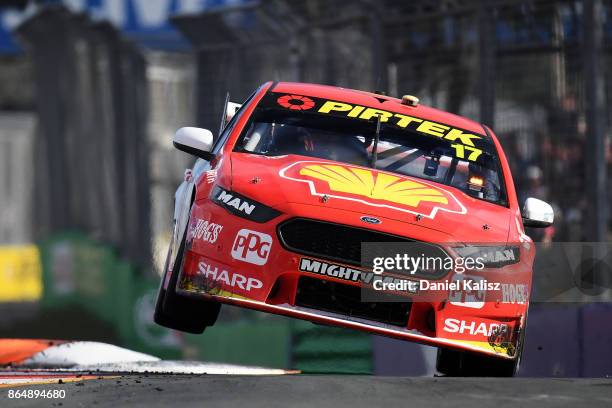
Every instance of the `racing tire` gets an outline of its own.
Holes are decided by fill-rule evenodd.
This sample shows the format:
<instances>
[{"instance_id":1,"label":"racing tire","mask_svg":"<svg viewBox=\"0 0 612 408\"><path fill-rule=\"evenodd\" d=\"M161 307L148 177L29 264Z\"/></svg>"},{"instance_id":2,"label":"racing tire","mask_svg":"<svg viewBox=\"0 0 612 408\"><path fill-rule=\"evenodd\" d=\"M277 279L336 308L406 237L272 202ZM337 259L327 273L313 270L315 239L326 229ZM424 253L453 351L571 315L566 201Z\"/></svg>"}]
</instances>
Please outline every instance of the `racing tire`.
<instances>
[{"instance_id":1,"label":"racing tire","mask_svg":"<svg viewBox=\"0 0 612 408\"><path fill-rule=\"evenodd\" d=\"M510 360L491 357L470 352L439 348L437 356L436 367L437 372L443 376L466 377L513 377L518 375L524 347L526 333L528 313L527 309L522 328L519 335L518 346L516 357Z\"/></svg>"},{"instance_id":2,"label":"racing tire","mask_svg":"<svg viewBox=\"0 0 612 408\"><path fill-rule=\"evenodd\" d=\"M167 289L163 290L163 280L159 290L155 308L154 319L155 323L168 328L181 331L196 334L202 334L206 328L214 325L220 312L221 304L216 302L182 296L176 293L176 288L180 272L182 268L186 237L185 231L178 251ZM168 263L168 259L165 266L167 271Z\"/></svg>"},{"instance_id":3,"label":"racing tire","mask_svg":"<svg viewBox=\"0 0 612 408\"><path fill-rule=\"evenodd\" d=\"M438 373L444 376L459 377L513 377L517 371L520 358L520 354L515 358L510 360L487 356L465 351L461 351L439 348L437 356L436 369Z\"/></svg>"}]
</instances>

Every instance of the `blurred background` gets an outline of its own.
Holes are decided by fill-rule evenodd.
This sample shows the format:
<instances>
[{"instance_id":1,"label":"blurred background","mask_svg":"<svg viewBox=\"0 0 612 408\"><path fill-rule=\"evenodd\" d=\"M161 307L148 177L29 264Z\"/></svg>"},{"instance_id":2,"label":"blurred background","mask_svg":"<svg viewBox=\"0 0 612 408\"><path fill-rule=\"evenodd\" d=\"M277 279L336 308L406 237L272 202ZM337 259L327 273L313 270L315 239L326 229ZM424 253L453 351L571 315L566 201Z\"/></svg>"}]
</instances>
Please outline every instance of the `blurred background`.
<instances>
[{"instance_id":1,"label":"blurred background","mask_svg":"<svg viewBox=\"0 0 612 408\"><path fill-rule=\"evenodd\" d=\"M612 0L378 0L258 0L0 0L0 337L34 337L106 341L169 358L182 358L299 368L314 372L361 372L392 375L421 375L431 373L435 349L224 306L218 325L201 336L184 335L155 326L151 321L156 290L170 236L174 191L194 159L172 148L171 138L177 127L197 125L217 132L227 91L239 103L266 80L306 81L383 92L395 96L415 94L425 103L493 126L510 160L521 203L528 195L551 202L556 210L555 226L530 233L538 242L608 242L610 238L610 131L612 76ZM523 375L596 376L612 373L612 353L600 354L612 348L612 309L607 303L532 307Z\"/></svg>"}]
</instances>

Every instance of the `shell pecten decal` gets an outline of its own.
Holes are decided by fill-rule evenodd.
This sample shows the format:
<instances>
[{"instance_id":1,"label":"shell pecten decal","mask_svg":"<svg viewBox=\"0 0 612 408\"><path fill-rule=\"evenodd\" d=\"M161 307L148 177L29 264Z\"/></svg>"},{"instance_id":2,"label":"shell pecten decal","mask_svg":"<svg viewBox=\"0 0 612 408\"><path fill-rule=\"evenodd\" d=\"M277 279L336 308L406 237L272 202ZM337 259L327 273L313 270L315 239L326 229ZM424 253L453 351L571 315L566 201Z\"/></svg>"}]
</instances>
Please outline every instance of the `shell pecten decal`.
<instances>
[{"instance_id":1,"label":"shell pecten decal","mask_svg":"<svg viewBox=\"0 0 612 408\"><path fill-rule=\"evenodd\" d=\"M280 177L309 184L311 194L318 196L326 196L345 200L358 201L371 206L387 208L433 218L439 210L461 214L467 213L465 207L457 200L453 194L437 186L424 181L371 169L348 165L323 162L302 161L294 163L280 171Z\"/></svg>"}]
</instances>

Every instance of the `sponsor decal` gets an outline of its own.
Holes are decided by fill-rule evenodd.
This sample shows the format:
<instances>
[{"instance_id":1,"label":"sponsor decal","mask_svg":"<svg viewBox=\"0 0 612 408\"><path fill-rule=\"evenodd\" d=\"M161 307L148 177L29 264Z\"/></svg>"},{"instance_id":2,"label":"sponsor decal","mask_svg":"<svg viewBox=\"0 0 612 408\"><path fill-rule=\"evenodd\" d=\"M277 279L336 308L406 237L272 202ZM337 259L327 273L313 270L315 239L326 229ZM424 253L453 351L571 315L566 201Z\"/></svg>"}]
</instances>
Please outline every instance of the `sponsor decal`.
<instances>
[{"instance_id":1,"label":"sponsor decal","mask_svg":"<svg viewBox=\"0 0 612 408\"><path fill-rule=\"evenodd\" d=\"M381 222L378 218L374 217L367 216L363 216L360 218L363 222L367 223L372 224L380 224Z\"/></svg>"},{"instance_id":2,"label":"sponsor decal","mask_svg":"<svg viewBox=\"0 0 612 408\"><path fill-rule=\"evenodd\" d=\"M281 107L293 110L307 110L314 109L317 113L358 120L369 121L380 119L381 123L387 124L397 128L411 130L425 137L434 137L446 140L453 149L457 158L476 162L483 152L482 144L483 136L444 124L427 120L413 116L349 103L297 95L282 95L276 101Z\"/></svg>"},{"instance_id":3,"label":"sponsor decal","mask_svg":"<svg viewBox=\"0 0 612 408\"><path fill-rule=\"evenodd\" d=\"M483 257L486 267L499 267L519 262L520 258L520 252L518 247L506 247L508 248L498 249L493 248L489 251L481 251L480 257Z\"/></svg>"},{"instance_id":4,"label":"sponsor decal","mask_svg":"<svg viewBox=\"0 0 612 408\"><path fill-rule=\"evenodd\" d=\"M502 298L502 303L519 304L525 304L528 300L529 294L529 290L528 285L524 284L501 284Z\"/></svg>"},{"instance_id":5,"label":"sponsor decal","mask_svg":"<svg viewBox=\"0 0 612 408\"><path fill-rule=\"evenodd\" d=\"M193 240L201 240L212 244L216 242L223 227L222 225L211 222L207 220L196 218L195 221L196 221L192 228L191 233Z\"/></svg>"},{"instance_id":6,"label":"sponsor decal","mask_svg":"<svg viewBox=\"0 0 612 408\"><path fill-rule=\"evenodd\" d=\"M295 110L308 110L313 108L315 104L311 98L305 96L295 95L284 95L277 99L278 104L288 109Z\"/></svg>"},{"instance_id":7,"label":"sponsor decal","mask_svg":"<svg viewBox=\"0 0 612 408\"><path fill-rule=\"evenodd\" d=\"M520 251L518 247L504 246L495 246L474 244L470 244L465 246L455 247L454 249L460 256L465 258L470 257L478 260L479 268L477 269L488 268L497 268L512 264L518 263L520 260Z\"/></svg>"},{"instance_id":8,"label":"sponsor decal","mask_svg":"<svg viewBox=\"0 0 612 408\"><path fill-rule=\"evenodd\" d=\"M499 333L508 331L508 326L503 323L493 323L470 321L452 318L447 318L444 322L443 330L448 333L467 334L474 336L480 336L488 338L493 335L499 335Z\"/></svg>"},{"instance_id":9,"label":"sponsor decal","mask_svg":"<svg viewBox=\"0 0 612 408\"><path fill-rule=\"evenodd\" d=\"M234 259L241 260L245 262L257 265L263 265L267 262L269 255L271 246L273 241L271 236L267 234L242 228L237 234L232 249L231 254Z\"/></svg>"},{"instance_id":10,"label":"sponsor decal","mask_svg":"<svg viewBox=\"0 0 612 408\"><path fill-rule=\"evenodd\" d=\"M511 342L511 333L509 329L506 325L501 325L498 327L494 327L488 337L488 342L491 348L495 351L499 353L504 353L510 356L514 356L516 353L516 349L515 345Z\"/></svg>"},{"instance_id":11,"label":"sponsor decal","mask_svg":"<svg viewBox=\"0 0 612 408\"><path fill-rule=\"evenodd\" d=\"M307 258L301 258L300 263L300 271L309 272L329 276L354 282L357 282L361 280L362 273L365 275L363 281L372 280L372 276L368 278L366 277L368 273L347 266L343 266Z\"/></svg>"},{"instance_id":12,"label":"sponsor decal","mask_svg":"<svg viewBox=\"0 0 612 408\"><path fill-rule=\"evenodd\" d=\"M219 290L223 285L244 290L248 292L254 289L258 289L263 287L263 282L255 278L245 276L241 274L229 271L223 268L212 265L208 262L200 261L198 265L198 275L203 276L210 285L209 292L211 292L215 289Z\"/></svg>"},{"instance_id":13,"label":"sponsor decal","mask_svg":"<svg viewBox=\"0 0 612 408\"><path fill-rule=\"evenodd\" d=\"M245 199L241 199L241 198L231 194L227 191L221 190L219 194L215 197L218 201L222 202L228 206L234 208L235 210L243 213L249 215L253 212L256 207L256 205L252 203Z\"/></svg>"},{"instance_id":14,"label":"sponsor decal","mask_svg":"<svg viewBox=\"0 0 612 408\"><path fill-rule=\"evenodd\" d=\"M366 284L393 286L395 287L389 290L402 290L410 292L417 292L417 282L391 277L392 276L382 277L378 277L372 272L368 272L341 265L308 258L301 258L299 268L300 271L313 273L353 282L362 282Z\"/></svg>"},{"instance_id":15,"label":"sponsor decal","mask_svg":"<svg viewBox=\"0 0 612 408\"><path fill-rule=\"evenodd\" d=\"M449 293L449 300L452 305L461 306L471 308L479 309L483 307L485 303L486 289L483 285L484 279L480 277L461 274L453 275L453 282L456 282L458 287L450 290Z\"/></svg>"},{"instance_id":16,"label":"sponsor decal","mask_svg":"<svg viewBox=\"0 0 612 408\"><path fill-rule=\"evenodd\" d=\"M227 190L219 186L215 186L212 191L210 196L212 201L224 208L231 213L237 216L248 219L255 222L262 223L269 221L281 214L280 212L246 197L236 192Z\"/></svg>"},{"instance_id":17,"label":"sponsor decal","mask_svg":"<svg viewBox=\"0 0 612 408\"><path fill-rule=\"evenodd\" d=\"M453 194L435 185L405 177L371 169L348 165L332 164L328 162L304 161L298 161L281 170L278 174L283 178L308 184L311 194L317 196L326 196L339 199L360 202L370 206L387 208L423 216L433 219L439 210L459 214L466 214L467 210Z\"/></svg>"}]
</instances>

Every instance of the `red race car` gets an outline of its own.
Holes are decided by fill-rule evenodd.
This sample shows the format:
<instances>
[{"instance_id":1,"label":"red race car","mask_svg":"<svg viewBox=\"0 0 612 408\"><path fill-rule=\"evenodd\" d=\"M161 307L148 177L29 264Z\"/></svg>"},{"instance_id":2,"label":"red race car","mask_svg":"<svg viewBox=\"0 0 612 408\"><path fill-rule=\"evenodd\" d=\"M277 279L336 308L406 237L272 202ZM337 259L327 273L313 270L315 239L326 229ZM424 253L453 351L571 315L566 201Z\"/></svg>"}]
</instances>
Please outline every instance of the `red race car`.
<instances>
[{"instance_id":1,"label":"red race car","mask_svg":"<svg viewBox=\"0 0 612 408\"><path fill-rule=\"evenodd\" d=\"M378 94L323 85L268 82L257 89L242 105L227 103L220 136L214 141L211 131L197 128L179 128L174 138L174 147L199 157L192 170L187 170L175 197L174 231L157 300L155 322L170 328L198 334L215 323L222 303L353 329L439 347L437 369L441 374L511 376L517 372L525 333L535 245L524 231L524 226L547 227L553 222L553 208L538 199L528 198L521 213L507 159L491 129L474 121L419 104L418 98L407 95L399 99Z\"/></svg>"}]
</instances>

